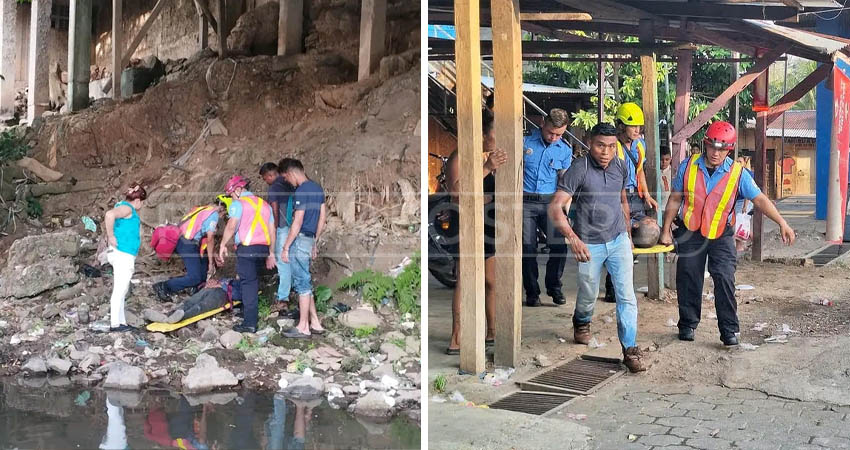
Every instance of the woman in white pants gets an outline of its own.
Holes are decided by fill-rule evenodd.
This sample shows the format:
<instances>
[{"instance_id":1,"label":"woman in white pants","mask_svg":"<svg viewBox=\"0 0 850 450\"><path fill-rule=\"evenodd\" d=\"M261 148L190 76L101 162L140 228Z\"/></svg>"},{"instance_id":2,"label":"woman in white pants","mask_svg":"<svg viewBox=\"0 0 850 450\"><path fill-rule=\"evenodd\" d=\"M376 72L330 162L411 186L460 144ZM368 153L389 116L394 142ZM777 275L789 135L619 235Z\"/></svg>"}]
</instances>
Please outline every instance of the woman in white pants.
<instances>
[{"instance_id":1,"label":"woman in white pants","mask_svg":"<svg viewBox=\"0 0 850 450\"><path fill-rule=\"evenodd\" d=\"M140 219L137 213L147 195L145 189L135 183L125 194L125 200L117 203L114 208L105 214L104 226L108 241L107 259L113 268L114 283L110 303L110 331L121 332L135 329L126 324L125 313L125 299L134 270L135 259L139 249L141 240Z\"/></svg>"}]
</instances>

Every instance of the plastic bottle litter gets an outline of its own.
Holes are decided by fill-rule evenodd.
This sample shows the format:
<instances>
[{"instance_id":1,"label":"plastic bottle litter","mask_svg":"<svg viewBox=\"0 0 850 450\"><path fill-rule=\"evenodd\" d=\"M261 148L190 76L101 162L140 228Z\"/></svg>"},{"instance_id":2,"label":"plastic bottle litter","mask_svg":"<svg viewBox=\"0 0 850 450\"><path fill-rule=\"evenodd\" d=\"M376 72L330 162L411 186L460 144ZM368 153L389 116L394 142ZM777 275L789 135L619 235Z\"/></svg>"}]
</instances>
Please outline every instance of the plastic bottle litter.
<instances>
[{"instance_id":1,"label":"plastic bottle litter","mask_svg":"<svg viewBox=\"0 0 850 450\"><path fill-rule=\"evenodd\" d=\"M607 343L601 343L594 337L593 337L588 344L588 347L592 349L605 347Z\"/></svg>"},{"instance_id":2,"label":"plastic bottle litter","mask_svg":"<svg viewBox=\"0 0 850 450\"><path fill-rule=\"evenodd\" d=\"M826 306L833 306L834 303L830 300L826 299L815 299L810 301L812 302L810 303Z\"/></svg>"},{"instance_id":3,"label":"plastic bottle litter","mask_svg":"<svg viewBox=\"0 0 850 450\"><path fill-rule=\"evenodd\" d=\"M634 291L637 293L648 293L648 288L647 286L643 286L638 288Z\"/></svg>"},{"instance_id":4,"label":"plastic bottle litter","mask_svg":"<svg viewBox=\"0 0 850 450\"><path fill-rule=\"evenodd\" d=\"M745 284L739 284L741 285L736 285L736 289L744 291L745 290L753 290L755 289L754 286Z\"/></svg>"},{"instance_id":5,"label":"plastic bottle litter","mask_svg":"<svg viewBox=\"0 0 850 450\"><path fill-rule=\"evenodd\" d=\"M109 331L110 327L110 326L107 322L103 321L97 321L90 324L90 329L95 332L105 332Z\"/></svg>"}]
</instances>

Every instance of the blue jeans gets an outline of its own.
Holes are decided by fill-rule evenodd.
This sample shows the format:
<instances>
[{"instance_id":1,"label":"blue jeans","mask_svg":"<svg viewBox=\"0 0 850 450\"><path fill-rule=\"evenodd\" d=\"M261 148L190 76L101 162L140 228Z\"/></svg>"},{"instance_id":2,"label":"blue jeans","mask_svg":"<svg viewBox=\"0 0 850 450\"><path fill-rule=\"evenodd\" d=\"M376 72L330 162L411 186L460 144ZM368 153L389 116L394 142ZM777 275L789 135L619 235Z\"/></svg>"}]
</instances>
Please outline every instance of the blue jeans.
<instances>
[{"instance_id":1,"label":"blue jeans","mask_svg":"<svg viewBox=\"0 0 850 450\"><path fill-rule=\"evenodd\" d=\"M633 286L633 256L628 235L624 231L613 240L603 244L587 244L591 257L589 262L582 262L578 264L578 290L575 311L573 321L574 325L583 325L591 322L594 308L599 289L599 282L602 266L605 265L613 281L616 300L616 311L619 340L624 348L634 347L636 343L637 319L637 302Z\"/></svg>"},{"instance_id":2,"label":"blue jeans","mask_svg":"<svg viewBox=\"0 0 850 450\"><path fill-rule=\"evenodd\" d=\"M275 247L276 265L279 277L279 284L276 296L277 301L288 301L290 292L292 285L292 273L290 263L283 262L280 256L287 237L289 232L289 226L277 228L276 235L276 245Z\"/></svg>"},{"instance_id":3,"label":"blue jeans","mask_svg":"<svg viewBox=\"0 0 850 450\"><path fill-rule=\"evenodd\" d=\"M165 284L166 289L168 293L176 293L188 288L197 286L206 280L209 262L206 252L202 258L200 252L200 243L186 239L182 235L178 242L174 253L180 256L184 264L186 271L185 275L168 280Z\"/></svg>"},{"instance_id":4,"label":"blue jeans","mask_svg":"<svg viewBox=\"0 0 850 450\"><path fill-rule=\"evenodd\" d=\"M296 238L290 249L290 257L293 281L295 290L298 295L312 294L312 289L310 269L311 255L315 239L299 234Z\"/></svg>"}]
</instances>

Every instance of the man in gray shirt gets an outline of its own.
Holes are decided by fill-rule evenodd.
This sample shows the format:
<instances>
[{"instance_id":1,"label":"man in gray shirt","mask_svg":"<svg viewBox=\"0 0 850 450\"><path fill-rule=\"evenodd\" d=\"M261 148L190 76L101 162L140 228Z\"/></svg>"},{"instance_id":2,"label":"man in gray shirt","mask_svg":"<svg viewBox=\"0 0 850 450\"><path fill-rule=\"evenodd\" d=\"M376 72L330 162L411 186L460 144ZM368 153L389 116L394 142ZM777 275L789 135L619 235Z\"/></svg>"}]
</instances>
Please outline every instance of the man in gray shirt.
<instances>
[{"instance_id":1,"label":"man in gray shirt","mask_svg":"<svg viewBox=\"0 0 850 450\"><path fill-rule=\"evenodd\" d=\"M637 302L633 287L633 259L629 220L629 208L625 190L627 172L623 161L615 156L617 148L617 131L611 124L601 123L591 128L590 154L575 161L559 179L556 192L548 207L548 214L555 228L567 238L578 264L578 291L573 319L574 337L577 343L588 344L591 338L590 325L598 292L602 266L605 265L613 280L616 298L616 309L619 339L623 349L624 363L632 373L646 370L641 361L641 351L636 345L637 317ZM574 199L576 208L575 227L571 227L564 212L565 207Z\"/></svg>"}]
</instances>

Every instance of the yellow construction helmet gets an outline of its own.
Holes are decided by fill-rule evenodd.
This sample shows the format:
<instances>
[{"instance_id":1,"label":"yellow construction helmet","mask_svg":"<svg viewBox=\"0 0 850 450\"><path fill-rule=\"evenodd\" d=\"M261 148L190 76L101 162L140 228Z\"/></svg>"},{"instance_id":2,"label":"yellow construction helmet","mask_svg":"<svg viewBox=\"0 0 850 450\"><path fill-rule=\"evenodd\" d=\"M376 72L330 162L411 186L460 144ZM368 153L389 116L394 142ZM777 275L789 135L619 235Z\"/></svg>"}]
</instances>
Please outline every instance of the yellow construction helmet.
<instances>
[{"instance_id":1,"label":"yellow construction helmet","mask_svg":"<svg viewBox=\"0 0 850 450\"><path fill-rule=\"evenodd\" d=\"M619 106L616 112L616 118L626 126L644 126L644 115L642 109L637 104L629 102L630 103L625 103Z\"/></svg>"}]
</instances>

